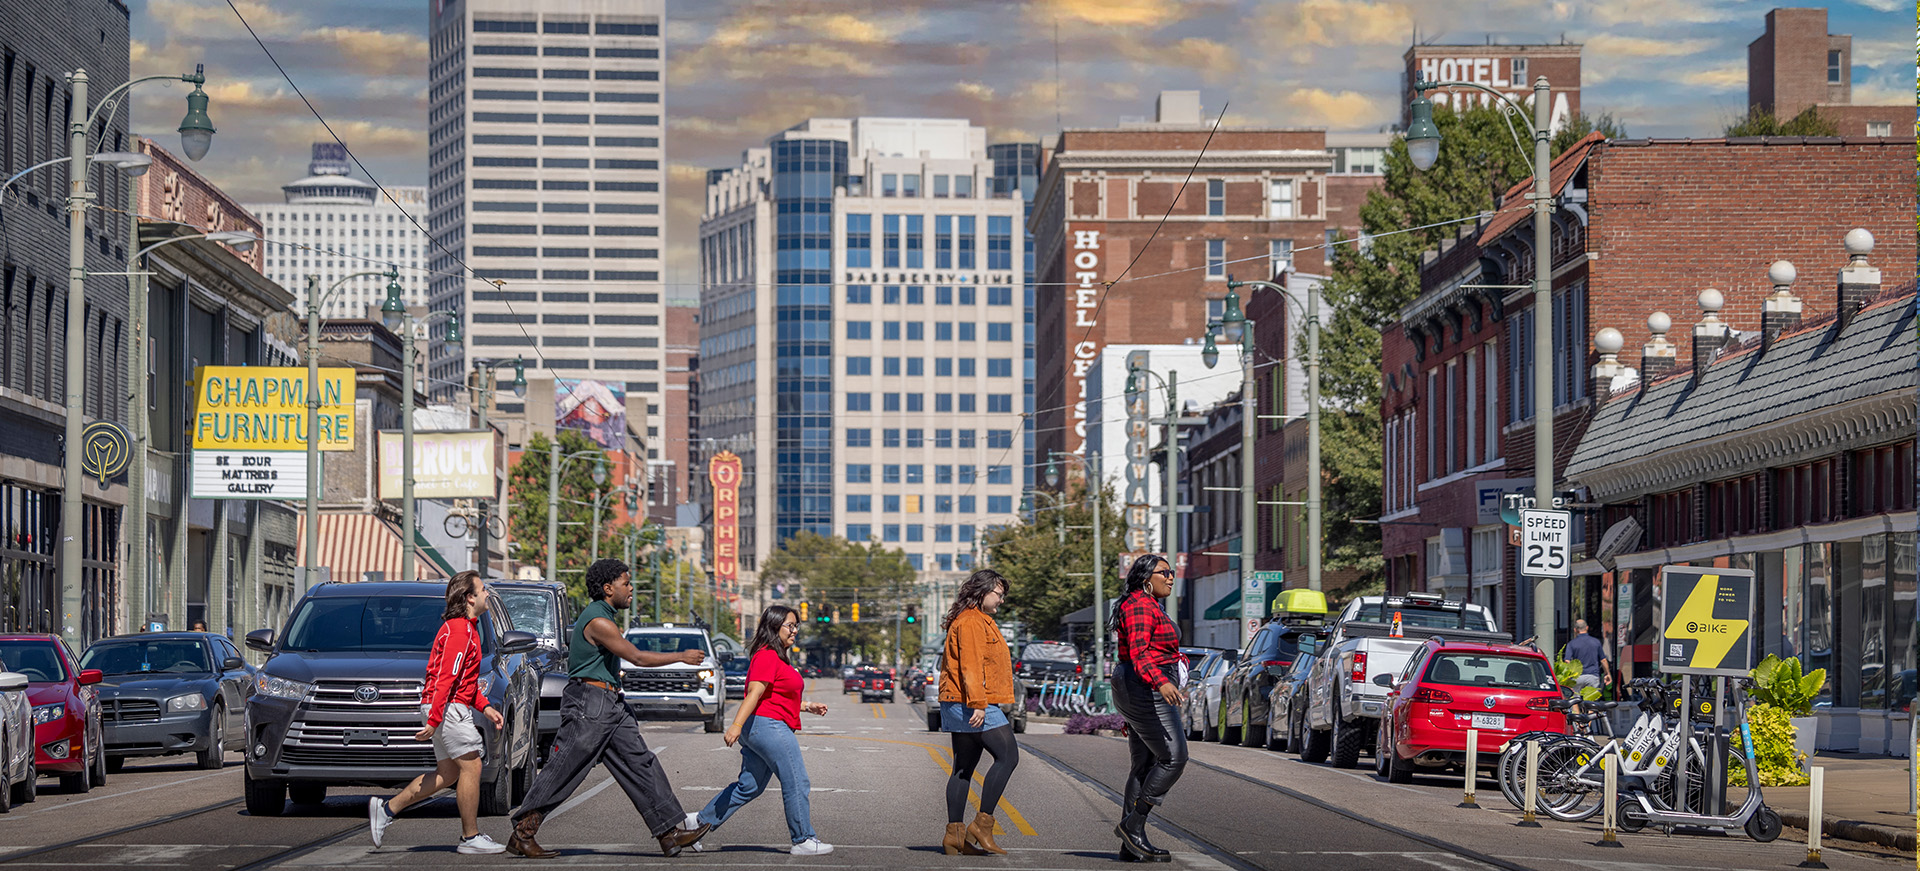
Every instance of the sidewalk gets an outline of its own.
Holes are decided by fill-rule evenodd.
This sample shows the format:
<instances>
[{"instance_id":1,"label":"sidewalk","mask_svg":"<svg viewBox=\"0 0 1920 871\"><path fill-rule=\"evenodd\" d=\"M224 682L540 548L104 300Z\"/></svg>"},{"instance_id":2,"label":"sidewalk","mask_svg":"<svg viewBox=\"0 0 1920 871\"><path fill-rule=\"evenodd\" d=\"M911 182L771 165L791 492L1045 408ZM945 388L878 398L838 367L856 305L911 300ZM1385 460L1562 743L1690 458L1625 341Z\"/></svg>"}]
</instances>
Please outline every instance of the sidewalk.
<instances>
[{"instance_id":1,"label":"sidewalk","mask_svg":"<svg viewBox=\"0 0 1920 871\"><path fill-rule=\"evenodd\" d=\"M1908 759L1824 752L1816 754L1809 764L1825 767L1823 811L1825 837L1873 843L1910 852L1916 849L1916 815L1906 812L1909 805ZM1786 825L1802 829L1808 828L1809 787L1770 787L1765 790L1766 803L1779 812Z\"/></svg>"}]
</instances>

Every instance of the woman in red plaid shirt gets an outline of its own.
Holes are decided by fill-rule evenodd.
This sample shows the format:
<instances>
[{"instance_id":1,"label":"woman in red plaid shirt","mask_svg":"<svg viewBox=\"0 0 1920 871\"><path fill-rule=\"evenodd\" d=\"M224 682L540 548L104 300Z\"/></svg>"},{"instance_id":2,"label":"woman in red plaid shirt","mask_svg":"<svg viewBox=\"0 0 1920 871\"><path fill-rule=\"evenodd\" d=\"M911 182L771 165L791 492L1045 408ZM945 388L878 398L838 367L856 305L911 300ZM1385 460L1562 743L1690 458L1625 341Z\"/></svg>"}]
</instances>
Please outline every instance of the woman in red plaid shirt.
<instances>
[{"instance_id":1,"label":"woman in red plaid shirt","mask_svg":"<svg viewBox=\"0 0 1920 871\"><path fill-rule=\"evenodd\" d=\"M1119 639L1119 667L1111 679L1115 704L1128 724L1131 767L1124 796L1124 815L1117 828L1123 858L1134 861L1170 862L1170 853L1146 841L1146 818L1179 778L1187 761L1186 730L1181 718L1185 660L1179 649L1178 629L1164 611L1163 601L1173 593L1174 573L1167 560L1155 553L1137 558L1127 576L1123 593L1113 606L1112 621Z\"/></svg>"}]
</instances>

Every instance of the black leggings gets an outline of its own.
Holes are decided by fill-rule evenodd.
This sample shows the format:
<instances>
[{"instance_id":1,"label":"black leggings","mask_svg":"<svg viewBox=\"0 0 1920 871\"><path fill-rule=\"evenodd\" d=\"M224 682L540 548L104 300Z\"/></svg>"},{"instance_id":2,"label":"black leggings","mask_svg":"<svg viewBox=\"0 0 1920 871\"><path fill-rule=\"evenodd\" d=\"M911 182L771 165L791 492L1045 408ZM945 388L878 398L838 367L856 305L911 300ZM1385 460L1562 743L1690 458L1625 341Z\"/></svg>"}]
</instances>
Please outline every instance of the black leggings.
<instances>
[{"instance_id":1,"label":"black leggings","mask_svg":"<svg viewBox=\"0 0 1920 871\"><path fill-rule=\"evenodd\" d=\"M985 774L980 803L981 812L992 814L997 806L1013 771L1017 767L1019 755L1011 724L978 733L951 732L953 749L953 771L947 782L946 791L949 823L963 822L971 782L983 750L993 757L993 763Z\"/></svg>"}]
</instances>

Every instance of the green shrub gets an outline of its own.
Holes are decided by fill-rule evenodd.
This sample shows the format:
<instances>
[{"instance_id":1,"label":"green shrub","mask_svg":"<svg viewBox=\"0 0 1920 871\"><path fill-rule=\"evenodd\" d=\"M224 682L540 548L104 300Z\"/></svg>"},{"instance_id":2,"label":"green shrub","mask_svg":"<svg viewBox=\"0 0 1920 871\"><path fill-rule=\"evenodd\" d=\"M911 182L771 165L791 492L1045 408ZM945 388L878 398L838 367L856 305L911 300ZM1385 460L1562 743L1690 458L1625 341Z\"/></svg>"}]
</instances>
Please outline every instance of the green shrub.
<instances>
[{"instance_id":1,"label":"green shrub","mask_svg":"<svg viewBox=\"0 0 1920 871\"><path fill-rule=\"evenodd\" d=\"M1792 657L1783 660L1770 654L1749 673L1755 685L1750 693L1756 701L1785 711L1788 716L1803 717L1811 715L1813 702L1824 687L1826 680L1826 669L1819 669L1803 674L1800 660Z\"/></svg>"},{"instance_id":2,"label":"green shrub","mask_svg":"<svg viewBox=\"0 0 1920 871\"><path fill-rule=\"evenodd\" d=\"M1754 745L1754 761L1763 787L1801 786L1809 782L1801 767L1804 757L1795 751L1795 729L1789 711L1768 703L1760 703L1749 709L1748 720ZM1729 770L1729 784L1736 786L1747 786L1744 767Z\"/></svg>"},{"instance_id":3,"label":"green shrub","mask_svg":"<svg viewBox=\"0 0 1920 871\"><path fill-rule=\"evenodd\" d=\"M1555 661L1555 674L1560 686L1571 688L1576 686L1575 682L1584 672L1584 665L1578 661L1559 659ZM1588 687L1576 688L1577 695L1584 700L1591 701L1600 699L1602 694L1598 688Z\"/></svg>"}]
</instances>

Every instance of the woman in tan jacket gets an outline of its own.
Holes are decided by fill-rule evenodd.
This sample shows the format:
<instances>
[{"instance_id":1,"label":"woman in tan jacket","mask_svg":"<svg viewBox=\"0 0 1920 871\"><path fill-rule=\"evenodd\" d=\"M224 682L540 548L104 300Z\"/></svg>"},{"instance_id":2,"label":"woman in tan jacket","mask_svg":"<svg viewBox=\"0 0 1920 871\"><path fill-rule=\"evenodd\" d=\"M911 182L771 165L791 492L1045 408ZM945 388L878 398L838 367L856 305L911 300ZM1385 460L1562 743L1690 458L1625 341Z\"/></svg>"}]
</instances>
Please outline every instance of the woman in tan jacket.
<instances>
[{"instance_id":1,"label":"woman in tan jacket","mask_svg":"<svg viewBox=\"0 0 1920 871\"><path fill-rule=\"evenodd\" d=\"M1018 749L1010 723L998 705L1015 703L1011 655L993 617L1003 601L1009 584L998 572L978 570L964 583L944 619L945 643L939 694L942 729L952 735L953 768L946 786L948 821L943 843L947 855L988 853L1006 854L992 839L995 823L993 813L1018 762ZM969 826L963 823L972 778L983 751L992 755L994 762L985 775L978 812Z\"/></svg>"}]
</instances>

